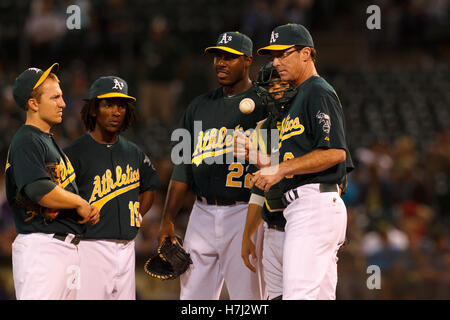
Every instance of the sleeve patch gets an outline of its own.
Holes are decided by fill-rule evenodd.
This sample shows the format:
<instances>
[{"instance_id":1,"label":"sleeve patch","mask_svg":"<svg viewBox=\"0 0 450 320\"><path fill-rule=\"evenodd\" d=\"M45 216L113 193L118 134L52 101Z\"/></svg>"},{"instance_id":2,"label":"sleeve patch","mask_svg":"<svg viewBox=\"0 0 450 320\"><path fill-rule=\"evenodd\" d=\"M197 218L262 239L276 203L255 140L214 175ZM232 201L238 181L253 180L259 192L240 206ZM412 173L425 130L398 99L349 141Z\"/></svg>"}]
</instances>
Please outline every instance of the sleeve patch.
<instances>
[{"instance_id":1,"label":"sleeve patch","mask_svg":"<svg viewBox=\"0 0 450 320\"><path fill-rule=\"evenodd\" d=\"M331 124L331 120L329 115L324 113L319 110L316 115L316 118L319 119L319 124L322 124L322 128L325 133L329 134L330 132Z\"/></svg>"}]
</instances>

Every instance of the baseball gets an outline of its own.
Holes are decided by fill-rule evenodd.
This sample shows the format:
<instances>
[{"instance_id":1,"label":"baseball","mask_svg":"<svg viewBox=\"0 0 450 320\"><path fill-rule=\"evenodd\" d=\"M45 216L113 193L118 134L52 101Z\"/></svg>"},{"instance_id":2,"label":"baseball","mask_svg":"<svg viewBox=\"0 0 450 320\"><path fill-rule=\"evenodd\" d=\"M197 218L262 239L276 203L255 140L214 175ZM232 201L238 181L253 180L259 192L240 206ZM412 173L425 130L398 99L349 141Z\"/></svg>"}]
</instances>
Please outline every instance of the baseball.
<instances>
[{"instance_id":1,"label":"baseball","mask_svg":"<svg viewBox=\"0 0 450 320\"><path fill-rule=\"evenodd\" d=\"M239 108L242 113L247 114L248 114L252 113L255 107L255 102L250 98L245 98L243 99L242 99L239 105Z\"/></svg>"}]
</instances>

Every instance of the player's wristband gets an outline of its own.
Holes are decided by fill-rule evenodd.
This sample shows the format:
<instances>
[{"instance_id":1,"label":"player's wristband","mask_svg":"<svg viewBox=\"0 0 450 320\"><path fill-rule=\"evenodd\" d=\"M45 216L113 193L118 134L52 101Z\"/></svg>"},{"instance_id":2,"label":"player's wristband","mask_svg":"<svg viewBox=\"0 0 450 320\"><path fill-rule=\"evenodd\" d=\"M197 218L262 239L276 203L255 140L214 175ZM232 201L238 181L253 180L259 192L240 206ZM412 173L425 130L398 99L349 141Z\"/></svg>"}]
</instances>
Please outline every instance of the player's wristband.
<instances>
[{"instance_id":1,"label":"player's wristband","mask_svg":"<svg viewBox=\"0 0 450 320\"><path fill-rule=\"evenodd\" d=\"M252 193L249 200L249 204L254 204L262 207L264 206L265 198L262 196Z\"/></svg>"}]
</instances>

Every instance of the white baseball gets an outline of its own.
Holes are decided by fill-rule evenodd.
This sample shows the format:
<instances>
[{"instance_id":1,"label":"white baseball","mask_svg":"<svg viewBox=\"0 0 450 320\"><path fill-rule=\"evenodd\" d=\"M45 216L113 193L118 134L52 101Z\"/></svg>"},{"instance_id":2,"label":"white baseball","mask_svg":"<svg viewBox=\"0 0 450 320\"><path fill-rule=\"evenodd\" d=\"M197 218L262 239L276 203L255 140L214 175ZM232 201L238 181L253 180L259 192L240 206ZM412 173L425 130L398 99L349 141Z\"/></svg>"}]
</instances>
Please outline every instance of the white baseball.
<instances>
[{"instance_id":1,"label":"white baseball","mask_svg":"<svg viewBox=\"0 0 450 320\"><path fill-rule=\"evenodd\" d=\"M243 99L242 99L239 105L239 108L242 113L247 114L248 114L252 113L255 107L255 102L250 98L245 98Z\"/></svg>"}]
</instances>

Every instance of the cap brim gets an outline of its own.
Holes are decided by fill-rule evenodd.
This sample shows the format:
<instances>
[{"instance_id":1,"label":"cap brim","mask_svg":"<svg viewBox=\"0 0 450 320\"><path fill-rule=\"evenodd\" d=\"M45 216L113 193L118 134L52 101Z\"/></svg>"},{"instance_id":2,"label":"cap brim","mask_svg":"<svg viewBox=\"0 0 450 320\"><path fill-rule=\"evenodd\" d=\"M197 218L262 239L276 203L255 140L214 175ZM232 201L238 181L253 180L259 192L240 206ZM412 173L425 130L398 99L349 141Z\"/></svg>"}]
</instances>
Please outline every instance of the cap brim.
<instances>
[{"instance_id":1,"label":"cap brim","mask_svg":"<svg viewBox=\"0 0 450 320\"><path fill-rule=\"evenodd\" d=\"M136 98L120 93L116 92L112 92L110 93L109 93L97 96L96 98L100 99L109 98L116 98L114 97L122 98L133 99L131 100L136 101Z\"/></svg>"},{"instance_id":2,"label":"cap brim","mask_svg":"<svg viewBox=\"0 0 450 320\"><path fill-rule=\"evenodd\" d=\"M227 47L220 46L216 46L214 47L209 47L205 49L205 54L208 51L217 50L224 51L238 55L243 55L245 54L234 49Z\"/></svg>"},{"instance_id":3,"label":"cap brim","mask_svg":"<svg viewBox=\"0 0 450 320\"><path fill-rule=\"evenodd\" d=\"M264 47L257 50L257 53L260 55L265 55L270 53L270 51L280 51L285 50L289 48L296 46L294 45L270 45L265 47Z\"/></svg>"},{"instance_id":4,"label":"cap brim","mask_svg":"<svg viewBox=\"0 0 450 320\"><path fill-rule=\"evenodd\" d=\"M45 81L51 72L55 69L56 69L55 73L58 70L59 66L59 64L57 63L55 63L44 72L36 83L34 87L33 86L33 90L35 89Z\"/></svg>"}]
</instances>

